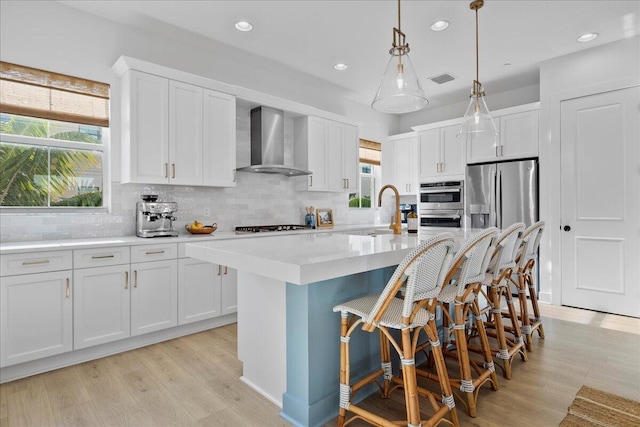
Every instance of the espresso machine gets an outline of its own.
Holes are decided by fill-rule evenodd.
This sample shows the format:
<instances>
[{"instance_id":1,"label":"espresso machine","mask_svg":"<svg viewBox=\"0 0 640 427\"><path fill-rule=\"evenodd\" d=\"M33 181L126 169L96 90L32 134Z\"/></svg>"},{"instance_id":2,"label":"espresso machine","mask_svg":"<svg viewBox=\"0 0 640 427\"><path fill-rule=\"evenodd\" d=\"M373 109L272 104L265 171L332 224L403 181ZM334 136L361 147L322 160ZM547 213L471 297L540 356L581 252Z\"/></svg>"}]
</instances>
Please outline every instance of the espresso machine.
<instances>
[{"instance_id":1,"label":"espresso machine","mask_svg":"<svg viewBox=\"0 0 640 427\"><path fill-rule=\"evenodd\" d=\"M178 231L174 229L173 225L176 218L173 214L179 210L176 202L157 202L158 195L142 195L142 201L137 202L136 209L136 236L145 238L156 237L178 236Z\"/></svg>"}]
</instances>

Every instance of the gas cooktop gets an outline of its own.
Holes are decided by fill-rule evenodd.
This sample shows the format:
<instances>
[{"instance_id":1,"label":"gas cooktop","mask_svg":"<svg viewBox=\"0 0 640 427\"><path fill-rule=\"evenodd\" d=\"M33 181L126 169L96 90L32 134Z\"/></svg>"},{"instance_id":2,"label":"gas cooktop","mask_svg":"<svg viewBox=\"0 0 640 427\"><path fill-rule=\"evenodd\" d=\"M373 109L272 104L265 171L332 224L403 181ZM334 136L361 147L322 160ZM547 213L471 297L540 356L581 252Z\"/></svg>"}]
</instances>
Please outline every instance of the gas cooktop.
<instances>
[{"instance_id":1,"label":"gas cooktop","mask_svg":"<svg viewBox=\"0 0 640 427\"><path fill-rule=\"evenodd\" d=\"M281 231L302 230L309 228L302 225L293 225L290 224L286 225L271 225L249 226L239 226L235 227L235 233L248 233L271 232Z\"/></svg>"}]
</instances>

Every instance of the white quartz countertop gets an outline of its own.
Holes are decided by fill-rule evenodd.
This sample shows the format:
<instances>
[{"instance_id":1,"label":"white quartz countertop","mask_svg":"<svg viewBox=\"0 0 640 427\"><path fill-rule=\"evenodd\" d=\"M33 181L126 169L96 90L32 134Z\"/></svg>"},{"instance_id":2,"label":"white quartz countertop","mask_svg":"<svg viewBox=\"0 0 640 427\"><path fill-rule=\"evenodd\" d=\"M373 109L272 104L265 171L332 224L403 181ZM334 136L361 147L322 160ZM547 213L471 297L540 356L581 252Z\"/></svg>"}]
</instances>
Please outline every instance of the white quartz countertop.
<instances>
[{"instance_id":1,"label":"white quartz countertop","mask_svg":"<svg viewBox=\"0 0 640 427\"><path fill-rule=\"evenodd\" d=\"M388 225L380 224L351 224L347 225L338 225L331 229L314 229L256 233L236 233L232 231L217 231L208 235L202 235L181 234L176 237L142 238L134 236L76 239L15 242L0 243L0 254L21 253L40 251L83 249L102 247L141 245L170 242L175 243L183 243L242 239L267 237L276 235L281 236L293 234L298 235L325 233L344 233L352 231L365 230L388 230Z\"/></svg>"},{"instance_id":2,"label":"white quartz countertop","mask_svg":"<svg viewBox=\"0 0 640 427\"><path fill-rule=\"evenodd\" d=\"M444 231L433 230L412 234L404 232L400 235L386 234L371 236L365 236L330 233L295 235L280 235L257 239L198 242L193 242L186 245L186 256L219 264L271 278L301 285L396 265L414 248L424 239ZM470 236L474 230L463 230L452 233L460 243Z\"/></svg>"}]
</instances>

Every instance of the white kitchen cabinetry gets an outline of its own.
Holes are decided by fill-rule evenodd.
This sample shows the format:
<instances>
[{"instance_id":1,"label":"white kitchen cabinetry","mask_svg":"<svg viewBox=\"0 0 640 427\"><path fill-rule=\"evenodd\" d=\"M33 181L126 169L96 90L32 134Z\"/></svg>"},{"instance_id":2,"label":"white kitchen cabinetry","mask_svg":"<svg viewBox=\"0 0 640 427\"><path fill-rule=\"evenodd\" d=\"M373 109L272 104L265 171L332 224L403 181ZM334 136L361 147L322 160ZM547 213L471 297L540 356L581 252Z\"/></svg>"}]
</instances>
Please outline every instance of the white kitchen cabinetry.
<instances>
[{"instance_id":1,"label":"white kitchen cabinetry","mask_svg":"<svg viewBox=\"0 0 640 427\"><path fill-rule=\"evenodd\" d=\"M400 194L415 194L418 192L417 173L417 138L415 133L398 135L389 137L389 144L383 145L383 151L389 145L393 152L392 156L388 156L393 159L392 168L393 185L397 188Z\"/></svg>"},{"instance_id":2,"label":"white kitchen cabinetry","mask_svg":"<svg viewBox=\"0 0 640 427\"><path fill-rule=\"evenodd\" d=\"M464 139L457 137L460 125L457 124L441 127L436 127L429 129L419 131L418 136L419 142L418 146L419 158L419 177L420 181L426 181L444 177L459 178L463 179L465 172L465 160Z\"/></svg>"},{"instance_id":3,"label":"white kitchen cabinetry","mask_svg":"<svg viewBox=\"0 0 640 427\"><path fill-rule=\"evenodd\" d=\"M467 143L467 163L477 163L538 157L538 145L539 133L538 126L539 120L538 103L497 111L493 113L495 123L499 130L499 137L497 145L493 138L480 139Z\"/></svg>"},{"instance_id":4,"label":"white kitchen cabinetry","mask_svg":"<svg viewBox=\"0 0 640 427\"><path fill-rule=\"evenodd\" d=\"M219 266L214 264L190 258L178 259L178 324L185 324L219 316L221 313L221 279Z\"/></svg>"},{"instance_id":5,"label":"white kitchen cabinetry","mask_svg":"<svg viewBox=\"0 0 640 427\"><path fill-rule=\"evenodd\" d=\"M318 191L343 192L356 191L358 186L358 131L357 127L346 124L312 116L304 116L296 119L294 123L295 142L296 146L294 151L295 163L299 167L312 171L311 175L298 178L297 190Z\"/></svg>"},{"instance_id":6,"label":"white kitchen cabinetry","mask_svg":"<svg viewBox=\"0 0 640 427\"><path fill-rule=\"evenodd\" d=\"M121 77L122 95L122 183L129 183L226 186L235 186L235 97L190 84L134 70L128 70Z\"/></svg>"},{"instance_id":7,"label":"white kitchen cabinetry","mask_svg":"<svg viewBox=\"0 0 640 427\"><path fill-rule=\"evenodd\" d=\"M332 121L328 121L328 139L327 150L328 190L336 192L357 192L358 186L359 145L358 136L358 131L356 127Z\"/></svg>"},{"instance_id":8,"label":"white kitchen cabinetry","mask_svg":"<svg viewBox=\"0 0 640 427\"><path fill-rule=\"evenodd\" d=\"M158 244L135 246L131 248L131 335L133 336L172 327L177 325L177 244L173 243Z\"/></svg>"},{"instance_id":9,"label":"white kitchen cabinetry","mask_svg":"<svg viewBox=\"0 0 640 427\"><path fill-rule=\"evenodd\" d=\"M0 366L4 367L71 351L73 346L72 303L72 289L71 250L52 253L41 252L26 254L11 254L2 257L2 270L0 280Z\"/></svg>"},{"instance_id":10,"label":"white kitchen cabinetry","mask_svg":"<svg viewBox=\"0 0 640 427\"><path fill-rule=\"evenodd\" d=\"M130 254L129 246L108 248L74 250L74 306L73 313L74 335L74 350L114 341L130 337Z\"/></svg>"},{"instance_id":11,"label":"white kitchen cabinetry","mask_svg":"<svg viewBox=\"0 0 640 427\"><path fill-rule=\"evenodd\" d=\"M219 266L218 265L221 279L221 314L226 315L224 314L236 313L238 309L237 282L237 270L226 266Z\"/></svg>"}]
</instances>

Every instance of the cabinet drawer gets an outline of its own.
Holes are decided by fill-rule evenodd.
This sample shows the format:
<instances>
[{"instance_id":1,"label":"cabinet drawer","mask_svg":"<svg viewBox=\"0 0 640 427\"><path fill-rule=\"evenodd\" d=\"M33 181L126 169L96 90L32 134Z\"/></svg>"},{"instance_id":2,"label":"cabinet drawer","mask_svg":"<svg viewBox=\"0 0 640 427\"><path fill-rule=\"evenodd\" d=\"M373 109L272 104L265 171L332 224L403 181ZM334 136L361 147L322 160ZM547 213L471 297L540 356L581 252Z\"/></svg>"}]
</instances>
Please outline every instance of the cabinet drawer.
<instances>
[{"instance_id":1,"label":"cabinet drawer","mask_svg":"<svg viewBox=\"0 0 640 427\"><path fill-rule=\"evenodd\" d=\"M90 249L74 250L73 252L74 268L82 268L106 266L114 265L127 264L130 262L130 251L128 246L124 246L122 247L114 247Z\"/></svg>"},{"instance_id":2,"label":"cabinet drawer","mask_svg":"<svg viewBox=\"0 0 640 427\"><path fill-rule=\"evenodd\" d=\"M131 263L175 259L177 258L177 243L168 243L164 244L156 244L133 246L131 248Z\"/></svg>"},{"instance_id":3,"label":"cabinet drawer","mask_svg":"<svg viewBox=\"0 0 640 427\"><path fill-rule=\"evenodd\" d=\"M0 274L3 276L9 276L71 269L73 257L71 249L64 251L34 252L30 253L8 254L0 256Z\"/></svg>"}]
</instances>

